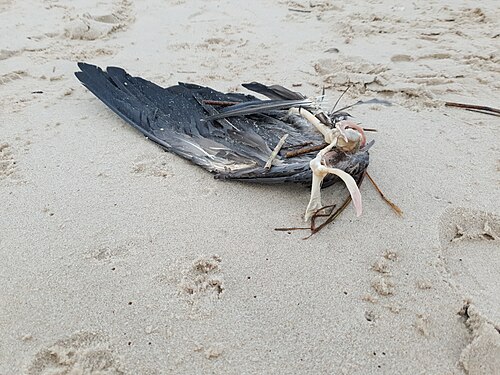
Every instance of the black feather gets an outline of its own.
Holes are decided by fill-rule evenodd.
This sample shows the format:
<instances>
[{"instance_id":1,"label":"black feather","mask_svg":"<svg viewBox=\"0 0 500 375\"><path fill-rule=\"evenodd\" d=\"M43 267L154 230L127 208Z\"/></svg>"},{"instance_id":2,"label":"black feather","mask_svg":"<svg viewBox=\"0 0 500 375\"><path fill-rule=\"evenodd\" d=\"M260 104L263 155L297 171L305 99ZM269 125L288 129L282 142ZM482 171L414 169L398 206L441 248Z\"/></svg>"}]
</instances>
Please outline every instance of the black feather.
<instances>
[{"instance_id":1,"label":"black feather","mask_svg":"<svg viewBox=\"0 0 500 375\"><path fill-rule=\"evenodd\" d=\"M261 101L254 96L235 93L224 94L207 87L183 83L165 88L138 77L132 77L119 67L109 67L104 71L98 67L84 63L77 63L81 71L75 73L76 77L96 96L123 119L166 150L185 158L215 174L216 178L244 180L249 182L270 183L295 182L310 185L312 177L309 164L316 153L311 153L287 159L281 150L271 170L266 170L264 166L276 144L284 134L289 134L285 145L287 150L308 143L322 144L323 137L306 121L295 115L290 115L279 105L271 110L268 104L288 102L285 108L289 108L289 103L304 101L303 97L285 98L287 90L280 86L265 86L276 94L281 93L281 98L275 98L270 101ZM219 118L220 107L208 104L204 101L240 102L243 109L260 108L245 116L239 115L227 118ZM354 154L344 156L340 168L351 174L364 170L368 164L368 152L364 150ZM332 175L324 180L324 186L328 186L336 180ZM266 113L262 113L264 107Z\"/></svg>"}]
</instances>

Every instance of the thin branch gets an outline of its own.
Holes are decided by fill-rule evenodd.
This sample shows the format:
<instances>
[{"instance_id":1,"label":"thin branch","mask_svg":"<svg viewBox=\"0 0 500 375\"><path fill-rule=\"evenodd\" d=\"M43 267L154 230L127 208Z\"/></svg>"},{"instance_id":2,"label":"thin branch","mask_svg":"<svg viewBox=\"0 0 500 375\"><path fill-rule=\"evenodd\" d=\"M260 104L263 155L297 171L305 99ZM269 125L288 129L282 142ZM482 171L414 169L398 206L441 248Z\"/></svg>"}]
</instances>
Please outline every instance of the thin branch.
<instances>
[{"instance_id":1,"label":"thin branch","mask_svg":"<svg viewBox=\"0 0 500 375\"><path fill-rule=\"evenodd\" d=\"M493 115L500 115L500 109L497 109L492 107L477 105L468 104L453 102L445 102L445 106L450 107L464 108L464 109L484 111L483 113Z\"/></svg>"},{"instance_id":2,"label":"thin branch","mask_svg":"<svg viewBox=\"0 0 500 375\"><path fill-rule=\"evenodd\" d=\"M298 144L285 145L284 144L283 149L296 149L301 148L312 144L315 142L309 141Z\"/></svg>"},{"instance_id":3,"label":"thin branch","mask_svg":"<svg viewBox=\"0 0 500 375\"><path fill-rule=\"evenodd\" d=\"M292 8L288 8L289 11L304 13L309 13L313 12L311 10L307 10Z\"/></svg>"},{"instance_id":4,"label":"thin branch","mask_svg":"<svg viewBox=\"0 0 500 375\"><path fill-rule=\"evenodd\" d=\"M323 223L318 226L313 228L311 225L311 231L310 235L304 238L303 237L303 241L308 239L312 236L317 233L326 226L337 218L347 207L352 200L351 196L349 195L340 207L329 215L329 216ZM312 219L311 217L311 223L313 223L313 219L317 218L314 215Z\"/></svg>"},{"instance_id":5,"label":"thin branch","mask_svg":"<svg viewBox=\"0 0 500 375\"><path fill-rule=\"evenodd\" d=\"M402 216L403 213L401 209L384 195L384 194L378 186L373 179L368 173L369 172L365 171L365 174L374 187L380 195L382 199L386 202L397 215Z\"/></svg>"},{"instance_id":6,"label":"thin branch","mask_svg":"<svg viewBox=\"0 0 500 375\"><path fill-rule=\"evenodd\" d=\"M471 109L466 109L467 111L479 113L500 117L500 114L492 113L493 112L488 112L483 110Z\"/></svg>"},{"instance_id":7,"label":"thin branch","mask_svg":"<svg viewBox=\"0 0 500 375\"><path fill-rule=\"evenodd\" d=\"M324 215L318 215L324 208L318 209L311 219L311 234L303 239L304 240L308 239L313 235L317 233L326 226L335 220L347 207L352 200L351 194L349 195L340 207L329 215L329 217L321 224L317 227L313 226L313 222L315 226L315 221L316 217ZM364 177L363 173L357 182L358 188L362 184ZM332 209L335 208L335 204ZM326 207L331 207L330 205Z\"/></svg>"},{"instance_id":8,"label":"thin branch","mask_svg":"<svg viewBox=\"0 0 500 375\"><path fill-rule=\"evenodd\" d=\"M328 146L328 144L327 143L323 143L323 144L304 147L296 150L290 151L285 154L285 158L289 158L309 153L310 152L319 151Z\"/></svg>"},{"instance_id":9,"label":"thin branch","mask_svg":"<svg viewBox=\"0 0 500 375\"><path fill-rule=\"evenodd\" d=\"M351 87L350 84L342 93L337 100L334 105L331 111L329 112L332 113L336 113L334 112L336 107L342 98L345 94Z\"/></svg>"},{"instance_id":10,"label":"thin branch","mask_svg":"<svg viewBox=\"0 0 500 375\"><path fill-rule=\"evenodd\" d=\"M230 106L238 104L240 104L240 102L223 101L211 100L202 100L203 104L221 106Z\"/></svg>"},{"instance_id":11,"label":"thin branch","mask_svg":"<svg viewBox=\"0 0 500 375\"><path fill-rule=\"evenodd\" d=\"M288 231L305 230L310 230L310 227L291 227L287 228L286 227L282 228L276 228L273 230L278 231Z\"/></svg>"},{"instance_id":12,"label":"thin branch","mask_svg":"<svg viewBox=\"0 0 500 375\"><path fill-rule=\"evenodd\" d=\"M276 157L283 146L289 134L284 134L286 135L283 135L274 149L265 165L265 169L269 170L271 167L273 161Z\"/></svg>"},{"instance_id":13,"label":"thin branch","mask_svg":"<svg viewBox=\"0 0 500 375\"><path fill-rule=\"evenodd\" d=\"M318 218L325 217L329 217L332 213L335 208L336 208L336 204L332 205L323 206L317 210L316 211L311 218L311 226L310 228L313 232L316 228L316 221ZM329 210L328 212L325 210ZM326 213L321 213L324 212Z\"/></svg>"}]
</instances>

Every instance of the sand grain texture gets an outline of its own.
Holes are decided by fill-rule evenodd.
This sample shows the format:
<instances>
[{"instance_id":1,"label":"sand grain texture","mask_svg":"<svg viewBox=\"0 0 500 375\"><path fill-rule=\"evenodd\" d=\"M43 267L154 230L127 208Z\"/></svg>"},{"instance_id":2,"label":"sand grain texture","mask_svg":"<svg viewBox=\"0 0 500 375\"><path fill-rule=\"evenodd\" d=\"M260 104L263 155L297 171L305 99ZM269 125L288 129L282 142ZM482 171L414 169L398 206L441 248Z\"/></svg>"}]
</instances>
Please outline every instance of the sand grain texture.
<instances>
[{"instance_id":1,"label":"sand grain texture","mask_svg":"<svg viewBox=\"0 0 500 375\"><path fill-rule=\"evenodd\" d=\"M500 130L498 117L442 106L445 100L500 107L500 12L497 1L443 0L397 4L389 1L342 2L332 1L216 1L168 0L38 1L0 0L0 283L0 374L374 374L499 374L500 184ZM374 98L390 100L394 105L358 107L350 111L357 121L378 131L368 137L377 140L371 152L370 172L384 192L404 210L403 219L395 215L367 182L362 187L364 214L358 219L350 207L335 223L305 242L302 233L274 232L274 227L302 226L301 214L308 202L308 191L299 187L266 187L216 181L209 174L147 141L108 109L74 79L77 60L105 66L115 65L166 87L179 81L199 83L221 90L242 90L241 82L279 83L316 97L325 86L328 109L348 85L352 86L340 104ZM339 202L347 193L338 186L324 191L325 203Z\"/></svg>"}]
</instances>

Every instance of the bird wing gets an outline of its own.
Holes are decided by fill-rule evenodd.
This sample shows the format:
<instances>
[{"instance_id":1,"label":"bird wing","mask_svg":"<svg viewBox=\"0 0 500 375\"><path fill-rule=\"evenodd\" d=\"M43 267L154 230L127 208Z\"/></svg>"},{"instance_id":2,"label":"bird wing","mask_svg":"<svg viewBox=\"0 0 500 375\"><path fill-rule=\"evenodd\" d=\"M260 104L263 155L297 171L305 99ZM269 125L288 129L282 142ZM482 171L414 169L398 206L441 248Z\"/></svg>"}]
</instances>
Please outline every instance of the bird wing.
<instances>
[{"instance_id":1,"label":"bird wing","mask_svg":"<svg viewBox=\"0 0 500 375\"><path fill-rule=\"evenodd\" d=\"M288 115L287 111L281 110L236 117L209 119L219 113L222 107L206 103L225 102L257 103L259 100L253 96L236 93L225 94L206 87L184 83L164 88L139 77L132 77L121 68L109 67L105 70L91 64L79 63L80 71L74 73L81 83L123 119L150 139L166 150L176 154L215 174L217 178L243 180L264 183L296 182L310 184L312 178L309 163L316 154L311 153L291 158L284 158L284 152L302 145L314 143L319 144L323 142L322 136L308 123L296 115ZM284 134L289 134L286 144L274 162L270 171L264 167L278 141ZM293 100L298 101L303 99L270 99L274 100Z\"/></svg>"}]
</instances>

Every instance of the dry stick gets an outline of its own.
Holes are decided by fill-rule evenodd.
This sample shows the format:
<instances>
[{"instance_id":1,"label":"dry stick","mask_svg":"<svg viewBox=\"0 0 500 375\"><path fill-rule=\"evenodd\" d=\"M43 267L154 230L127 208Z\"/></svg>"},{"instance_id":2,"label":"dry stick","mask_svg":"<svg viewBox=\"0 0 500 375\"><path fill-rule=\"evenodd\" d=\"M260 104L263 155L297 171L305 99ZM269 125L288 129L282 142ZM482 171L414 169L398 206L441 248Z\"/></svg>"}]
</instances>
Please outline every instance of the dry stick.
<instances>
[{"instance_id":1,"label":"dry stick","mask_svg":"<svg viewBox=\"0 0 500 375\"><path fill-rule=\"evenodd\" d=\"M311 219L311 226L309 227L292 227L276 228L273 230L278 231L284 231L305 230L309 230L313 231L316 227L315 226L315 219L321 217L325 217L329 216L336 206L336 204L332 204L334 205L330 205L324 206L322 207L317 210L316 211ZM325 211L323 210L330 209L330 213L321 214L320 212Z\"/></svg>"},{"instance_id":2,"label":"dry stick","mask_svg":"<svg viewBox=\"0 0 500 375\"><path fill-rule=\"evenodd\" d=\"M316 229L316 219L323 217L329 217L332 213L335 208L336 208L336 204L332 205L323 206L317 210L316 211L311 218L311 223L310 230L313 231ZM328 208L330 212L326 213L326 211ZM321 212L325 211L325 213L321 213Z\"/></svg>"},{"instance_id":3,"label":"dry stick","mask_svg":"<svg viewBox=\"0 0 500 375\"><path fill-rule=\"evenodd\" d=\"M336 113L334 112L336 107L342 98L351 87L349 84L345 90L344 90L335 103L331 111L329 112L332 113Z\"/></svg>"},{"instance_id":4,"label":"dry stick","mask_svg":"<svg viewBox=\"0 0 500 375\"><path fill-rule=\"evenodd\" d=\"M276 228L273 230L278 231L287 231L304 230L310 230L310 227L286 227L282 228Z\"/></svg>"},{"instance_id":5,"label":"dry stick","mask_svg":"<svg viewBox=\"0 0 500 375\"><path fill-rule=\"evenodd\" d=\"M347 207L352 200L352 197L349 195L339 208L334 212L331 212L327 219L322 223L316 227L316 218L318 217L327 216L325 215L318 215L321 210L323 210L323 207L316 211L311 220L311 234L308 236L303 238L303 240L309 239L312 235L317 233L337 218ZM363 183L364 173L357 183L358 187L361 186L362 181ZM332 206L326 206L328 207L332 207L332 211L335 209L335 205Z\"/></svg>"},{"instance_id":6,"label":"dry stick","mask_svg":"<svg viewBox=\"0 0 500 375\"><path fill-rule=\"evenodd\" d=\"M288 8L289 11L304 13L310 13L313 11L309 10L305 10L293 8Z\"/></svg>"},{"instance_id":7,"label":"dry stick","mask_svg":"<svg viewBox=\"0 0 500 375\"><path fill-rule=\"evenodd\" d=\"M317 227L313 227L313 218L315 219L316 215L316 213L311 220L311 234L308 236L303 238L303 240L307 240L308 239L313 235L317 233L327 225L329 224L339 216L347 207L352 200L351 196L349 195L343 203L335 212L331 213L329 217L321 224Z\"/></svg>"},{"instance_id":8,"label":"dry stick","mask_svg":"<svg viewBox=\"0 0 500 375\"><path fill-rule=\"evenodd\" d=\"M483 110L471 109L466 109L467 111L480 113L484 114L491 115L495 116L500 117L500 114L492 113L493 112L488 112Z\"/></svg>"},{"instance_id":9,"label":"dry stick","mask_svg":"<svg viewBox=\"0 0 500 375\"><path fill-rule=\"evenodd\" d=\"M328 146L327 142L319 145L314 145L287 152L285 155L285 158L289 158L304 154L311 152L322 150L324 148Z\"/></svg>"},{"instance_id":10,"label":"dry stick","mask_svg":"<svg viewBox=\"0 0 500 375\"><path fill-rule=\"evenodd\" d=\"M275 228L275 231L281 231L304 230L308 229L312 232L306 237L302 238L303 240L307 240L313 235L317 233L326 226L336 219L347 207L352 200L352 197L349 195L340 207L334 212L331 212L335 209L336 205L331 205L322 207L315 212L311 219L311 225L309 228L303 227L279 228ZM316 218L328 216L328 217L323 223L316 227L315 222ZM327 208L331 208L330 214L321 214L321 212ZM358 187L360 186L364 178L364 173L357 183Z\"/></svg>"},{"instance_id":11,"label":"dry stick","mask_svg":"<svg viewBox=\"0 0 500 375\"><path fill-rule=\"evenodd\" d=\"M308 141L299 144L291 145L285 145L284 144L283 149L296 149L311 145L314 142L310 141Z\"/></svg>"},{"instance_id":12,"label":"dry stick","mask_svg":"<svg viewBox=\"0 0 500 375\"><path fill-rule=\"evenodd\" d=\"M326 217L329 216L336 207L336 204L332 204L334 205L327 205L320 208L316 210L314 214L314 218L322 217ZM330 209L330 212L328 213L320 213L322 212L328 210L326 209Z\"/></svg>"},{"instance_id":13,"label":"dry stick","mask_svg":"<svg viewBox=\"0 0 500 375\"><path fill-rule=\"evenodd\" d=\"M492 112L487 114L492 114L497 113L495 114L500 114L500 109L492 108L492 107L476 105L460 103L452 102L445 102L445 106L450 107L454 107L468 109L480 110L488 112Z\"/></svg>"},{"instance_id":14,"label":"dry stick","mask_svg":"<svg viewBox=\"0 0 500 375\"><path fill-rule=\"evenodd\" d=\"M202 100L203 104L213 105L222 106L230 106L238 104L240 104L240 102L223 101L211 100Z\"/></svg>"},{"instance_id":15,"label":"dry stick","mask_svg":"<svg viewBox=\"0 0 500 375\"><path fill-rule=\"evenodd\" d=\"M311 220L311 234L303 239L304 240L308 239L309 238L313 235L318 232L337 218L347 207L352 200L352 198L350 194L343 203L335 212L331 213L329 217L320 225L319 226L314 228L312 224L313 224L313 220ZM358 187L360 187L364 179L364 175L363 173L357 182ZM319 213L321 209L314 214L313 218Z\"/></svg>"},{"instance_id":16,"label":"dry stick","mask_svg":"<svg viewBox=\"0 0 500 375\"><path fill-rule=\"evenodd\" d=\"M286 135L283 135L274 149L265 165L265 169L269 170L271 167L273 161L276 157L279 152L283 146L289 134L284 134Z\"/></svg>"},{"instance_id":17,"label":"dry stick","mask_svg":"<svg viewBox=\"0 0 500 375\"><path fill-rule=\"evenodd\" d=\"M401 209L395 204L387 198L378 186L373 179L368 173L369 172L365 171L365 174L374 187L380 195L383 200L392 208L394 212L400 216L402 216L403 213Z\"/></svg>"}]
</instances>

